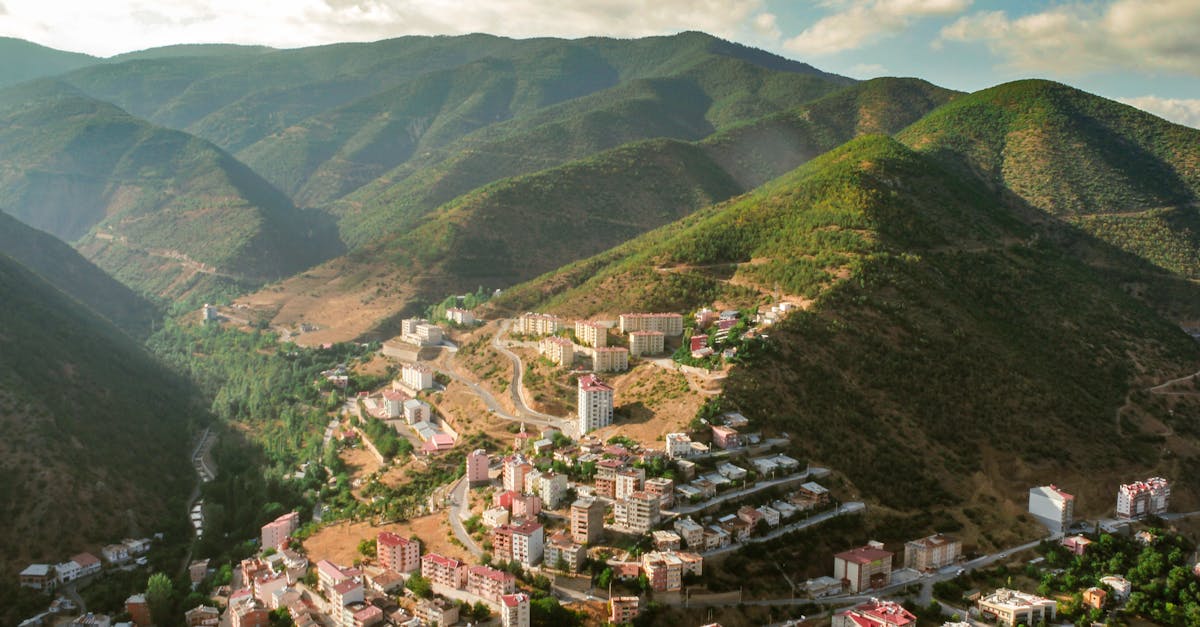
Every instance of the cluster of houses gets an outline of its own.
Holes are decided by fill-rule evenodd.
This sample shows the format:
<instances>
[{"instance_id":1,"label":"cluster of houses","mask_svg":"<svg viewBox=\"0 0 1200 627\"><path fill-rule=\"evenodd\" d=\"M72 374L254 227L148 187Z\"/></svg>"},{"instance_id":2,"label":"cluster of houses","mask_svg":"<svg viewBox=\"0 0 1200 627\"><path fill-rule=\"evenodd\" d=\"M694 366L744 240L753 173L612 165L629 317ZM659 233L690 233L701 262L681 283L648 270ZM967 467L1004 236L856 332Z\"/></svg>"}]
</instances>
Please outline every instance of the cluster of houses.
<instances>
[{"instance_id":1,"label":"cluster of houses","mask_svg":"<svg viewBox=\"0 0 1200 627\"><path fill-rule=\"evenodd\" d=\"M527 313L518 318L514 330L521 335L543 337L538 346L540 353L555 363L568 368L573 367L578 356L590 359L590 369L594 372L616 372L629 370L629 358L662 354L666 349L666 338L683 334L683 315L671 313L637 313L621 314L617 321L578 320L574 324L574 335L578 345L571 338L561 335L568 329L559 317L540 313ZM628 346L609 346L609 330L615 328L626 337Z\"/></svg>"},{"instance_id":2,"label":"cluster of houses","mask_svg":"<svg viewBox=\"0 0 1200 627\"><path fill-rule=\"evenodd\" d=\"M103 560L91 553L86 552L75 555L63 562L55 564L35 563L28 566L19 573L19 586L42 591L51 591L61 585L101 572L104 561L111 566L121 566L132 562L141 565L146 563L145 556L151 546L151 538L126 539L121 542L104 546L101 550Z\"/></svg>"},{"instance_id":3,"label":"cluster of houses","mask_svg":"<svg viewBox=\"0 0 1200 627\"><path fill-rule=\"evenodd\" d=\"M1155 477L1118 486L1115 509L1118 519L1127 520L1134 520L1156 515L1160 515L1168 511L1171 491L1169 481L1161 477ZM1029 492L1028 510L1030 514L1053 533L1065 533L1074 521L1075 503L1074 496L1053 485L1032 487Z\"/></svg>"},{"instance_id":4,"label":"cluster of houses","mask_svg":"<svg viewBox=\"0 0 1200 627\"><path fill-rule=\"evenodd\" d=\"M447 417L435 415L429 403L416 397L420 392L434 388L434 370L424 364L408 362L402 365L400 375L391 385L375 394L360 391L359 398L368 414L385 421L398 430L400 424L404 424L414 432L423 443L421 453L438 453L452 449L457 439L457 433Z\"/></svg>"}]
</instances>

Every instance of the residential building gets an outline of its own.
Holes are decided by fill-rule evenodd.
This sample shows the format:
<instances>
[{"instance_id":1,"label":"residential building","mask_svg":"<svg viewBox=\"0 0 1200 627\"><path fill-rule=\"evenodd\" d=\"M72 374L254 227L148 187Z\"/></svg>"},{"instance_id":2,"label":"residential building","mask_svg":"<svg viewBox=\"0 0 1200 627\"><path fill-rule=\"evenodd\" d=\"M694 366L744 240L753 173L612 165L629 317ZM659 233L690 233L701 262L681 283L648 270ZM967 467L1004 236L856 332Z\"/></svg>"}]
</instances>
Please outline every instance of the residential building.
<instances>
[{"instance_id":1,"label":"residential building","mask_svg":"<svg viewBox=\"0 0 1200 627\"><path fill-rule=\"evenodd\" d=\"M349 569L344 569L327 560L320 560L316 566L320 591L327 597L331 595L335 586L351 578L352 574Z\"/></svg>"},{"instance_id":2,"label":"residential building","mask_svg":"<svg viewBox=\"0 0 1200 627\"><path fill-rule=\"evenodd\" d=\"M1073 519L1074 496L1063 491L1052 484L1048 486L1030 488L1029 495L1028 511L1041 523L1053 533L1063 533L1068 529Z\"/></svg>"},{"instance_id":3,"label":"residential building","mask_svg":"<svg viewBox=\"0 0 1200 627\"><path fill-rule=\"evenodd\" d=\"M763 520L765 520L770 527L775 527L779 525L781 521L781 513L770 506L761 506L755 509L763 516Z\"/></svg>"},{"instance_id":4,"label":"residential building","mask_svg":"<svg viewBox=\"0 0 1200 627\"><path fill-rule=\"evenodd\" d=\"M570 339L558 336L547 336L540 341L539 346L539 353L559 366L572 367L574 360L574 346Z\"/></svg>"},{"instance_id":5,"label":"residential building","mask_svg":"<svg viewBox=\"0 0 1200 627\"><path fill-rule=\"evenodd\" d=\"M416 609L416 617L420 619L424 625L453 625L459 622L460 607L455 603L439 597L424 599L418 602Z\"/></svg>"},{"instance_id":6,"label":"residential building","mask_svg":"<svg viewBox=\"0 0 1200 627\"><path fill-rule=\"evenodd\" d=\"M550 472L542 474L538 479L537 486L537 494L540 495L542 503L550 510L557 509L562 503L565 497L568 487L568 483L566 475Z\"/></svg>"},{"instance_id":7,"label":"residential building","mask_svg":"<svg viewBox=\"0 0 1200 627\"><path fill-rule=\"evenodd\" d=\"M614 487L614 499L621 500L628 498L632 493L641 489L645 476L645 471L641 468L625 468L616 472Z\"/></svg>"},{"instance_id":8,"label":"residential building","mask_svg":"<svg viewBox=\"0 0 1200 627\"><path fill-rule=\"evenodd\" d=\"M466 455L466 477L469 487L476 487L486 485L490 483L489 470L490 458L486 451L482 449L477 449Z\"/></svg>"},{"instance_id":9,"label":"residential building","mask_svg":"<svg viewBox=\"0 0 1200 627\"><path fill-rule=\"evenodd\" d=\"M100 559L93 554L84 552L73 556L69 560L78 566L78 573L77 577L86 577L100 572L102 568L102 563Z\"/></svg>"},{"instance_id":10,"label":"residential building","mask_svg":"<svg viewBox=\"0 0 1200 627\"><path fill-rule=\"evenodd\" d=\"M130 616L131 622L138 627L150 627L153 623L150 608L144 594L137 593L132 595L125 600L125 610Z\"/></svg>"},{"instance_id":11,"label":"residential building","mask_svg":"<svg viewBox=\"0 0 1200 627\"><path fill-rule=\"evenodd\" d=\"M509 523L511 519L511 513L509 509L501 506L496 506L483 511L481 515L481 520L484 526L492 529Z\"/></svg>"},{"instance_id":12,"label":"residential building","mask_svg":"<svg viewBox=\"0 0 1200 627\"><path fill-rule=\"evenodd\" d=\"M219 624L220 618L220 610L216 607L201 605L185 612L185 621L188 627L215 627Z\"/></svg>"},{"instance_id":13,"label":"residential building","mask_svg":"<svg viewBox=\"0 0 1200 627\"><path fill-rule=\"evenodd\" d=\"M613 418L613 388L605 383L594 374L588 374L578 379L578 399L577 407L579 423L579 431L581 435L612 424Z\"/></svg>"},{"instance_id":14,"label":"residential building","mask_svg":"<svg viewBox=\"0 0 1200 627\"><path fill-rule=\"evenodd\" d=\"M433 371L427 366L415 363L405 363L402 367L401 374L401 378L404 384L411 390L417 391L433 388Z\"/></svg>"},{"instance_id":15,"label":"residential building","mask_svg":"<svg viewBox=\"0 0 1200 627\"><path fill-rule=\"evenodd\" d=\"M751 506L742 506L736 511L736 517L750 525L752 530L756 529L759 522L765 522L765 516L755 508Z\"/></svg>"},{"instance_id":16,"label":"residential building","mask_svg":"<svg viewBox=\"0 0 1200 627\"><path fill-rule=\"evenodd\" d=\"M410 318L402 320L402 324L401 331L402 335L415 335L417 325L427 323L427 320L419 318Z\"/></svg>"},{"instance_id":17,"label":"residential building","mask_svg":"<svg viewBox=\"0 0 1200 627\"><path fill-rule=\"evenodd\" d=\"M1116 513L1119 518L1139 518L1150 515L1158 515L1166 512L1169 506L1170 492L1170 484L1165 478L1155 477L1146 480L1121 485L1118 490Z\"/></svg>"},{"instance_id":18,"label":"residential building","mask_svg":"<svg viewBox=\"0 0 1200 627\"><path fill-rule=\"evenodd\" d=\"M692 453L692 440L686 433L668 433L665 437L665 451L669 459L677 459L690 456Z\"/></svg>"},{"instance_id":19,"label":"residential building","mask_svg":"<svg viewBox=\"0 0 1200 627\"><path fill-rule=\"evenodd\" d=\"M673 528L679 535L688 548L692 550L705 550L704 545L704 527L689 517L678 518L674 521Z\"/></svg>"},{"instance_id":20,"label":"residential building","mask_svg":"<svg viewBox=\"0 0 1200 627\"><path fill-rule=\"evenodd\" d=\"M602 323L591 321L581 321L575 322L575 334L580 343L594 348L598 348L607 346L607 326Z\"/></svg>"},{"instance_id":21,"label":"residential building","mask_svg":"<svg viewBox=\"0 0 1200 627\"><path fill-rule=\"evenodd\" d=\"M526 521L510 526L512 533L512 555L511 560L516 561L526 568L530 568L542 562L544 551L544 531L542 525L531 521Z\"/></svg>"},{"instance_id":22,"label":"residential building","mask_svg":"<svg viewBox=\"0 0 1200 627\"><path fill-rule=\"evenodd\" d=\"M665 349L665 337L663 333L659 331L634 331L629 334L629 355L636 357L644 355L655 355L663 353Z\"/></svg>"},{"instance_id":23,"label":"residential building","mask_svg":"<svg viewBox=\"0 0 1200 627\"><path fill-rule=\"evenodd\" d=\"M523 485L520 491L524 493L532 494L537 493L539 486L540 478L542 477L543 473L535 468L526 473Z\"/></svg>"},{"instance_id":24,"label":"residential building","mask_svg":"<svg viewBox=\"0 0 1200 627\"><path fill-rule=\"evenodd\" d=\"M535 519L541 514L543 502L543 498L535 494L518 494L513 497L511 509L511 518L516 519Z\"/></svg>"},{"instance_id":25,"label":"residential building","mask_svg":"<svg viewBox=\"0 0 1200 627\"><path fill-rule=\"evenodd\" d=\"M632 623L640 614L640 599L636 596L617 596L611 598L609 604L610 615L609 622L615 625Z\"/></svg>"},{"instance_id":26,"label":"residential building","mask_svg":"<svg viewBox=\"0 0 1200 627\"><path fill-rule=\"evenodd\" d=\"M227 611L232 627L270 627L270 610L257 599L251 596L248 589L243 589L240 595L236 593L230 597Z\"/></svg>"},{"instance_id":27,"label":"residential building","mask_svg":"<svg viewBox=\"0 0 1200 627\"><path fill-rule=\"evenodd\" d=\"M905 556L904 567L922 571L929 571L936 570L955 563L961 554L961 539L941 534L935 534L927 537L909 541L905 545Z\"/></svg>"},{"instance_id":28,"label":"residential building","mask_svg":"<svg viewBox=\"0 0 1200 627\"><path fill-rule=\"evenodd\" d=\"M525 478L527 474L534 470L533 465L526 461L524 457L517 455L505 459L502 468L502 483L505 490L516 492L524 492Z\"/></svg>"},{"instance_id":29,"label":"residential building","mask_svg":"<svg viewBox=\"0 0 1200 627\"><path fill-rule=\"evenodd\" d=\"M652 589L656 591L679 591L682 587L683 562L675 553L657 552L643 553L641 565Z\"/></svg>"},{"instance_id":30,"label":"residential building","mask_svg":"<svg viewBox=\"0 0 1200 627\"><path fill-rule=\"evenodd\" d=\"M527 313L517 319L517 322L513 329L515 333L532 336L556 334L561 328L561 321L559 317L547 314Z\"/></svg>"},{"instance_id":31,"label":"residential building","mask_svg":"<svg viewBox=\"0 0 1200 627\"><path fill-rule=\"evenodd\" d=\"M633 492L627 499L617 501L614 506L614 521L617 526L622 527L634 533L648 534L658 523L660 515L658 498L644 491Z\"/></svg>"},{"instance_id":32,"label":"residential building","mask_svg":"<svg viewBox=\"0 0 1200 627\"><path fill-rule=\"evenodd\" d=\"M550 536L546 543L544 555L544 565L548 567L577 573L582 566L587 553L582 545L573 541L569 533L565 531L560 531Z\"/></svg>"},{"instance_id":33,"label":"residential building","mask_svg":"<svg viewBox=\"0 0 1200 627\"><path fill-rule=\"evenodd\" d=\"M382 393L386 415L390 419L399 418L403 416L403 404L409 398L407 394L398 390L389 389L385 389Z\"/></svg>"},{"instance_id":34,"label":"residential building","mask_svg":"<svg viewBox=\"0 0 1200 627\"><path fill-rule=\"evenodd\" d=\"M731 481L741 481L747 478L748 474L748 471L742 468L728 462L721 462L716 467L719 474L720 474Z\"/></svg>"},{"instance_id":35,"label":"residential building","mask_svg":"<svg viewBox=\"0 0 1200 627\"><path fill-rule=\"evenodd\" d=\"M692 574L699 576L703 576L703 558L700 554L692 552L677 552L676 555L682 560L682 571L684 575Z\"/></svg>"},{"instance_id":36,"label":"residential building","mask_svg":"<svg viewBox=\"0 0 1200 627\"><path fill-rule=\"evenodd\" d=\"M834 556L834 577L842 581L848 592L857 593L886 586L890 583L893 553L884 550L882 543L872 542L865 546L839 553Z\"/></svg>"},{"instance_id":37,"label":"residential building","mask_svg":"<svg viewBox=\"0 0 1200 627\"><path fill-rule=\"evenodd\" d=\"M492 528L490 535L493 547L493 557L495 561L502 562L510 562L513 558L513 535L511 525L505 523Z\"/></svg>"},{"instance_id":38,"label":"residential building","mask_svg":"<svg viewBox=\"0 0 1200 627\"><path fill-rule=\"evenodd\" d=\"M404 419L409 425L413 425L423 422L429 422L431 419L431 408L429 404L420 400L411 398L404 401L402 405L402 411Z\"/></svg>"},{"instance_id":39,"label":"residential building","mask_svg":"<svg viewBox=\"0 0 1200 627\"><path fill-rule=\"evenodd\" d=\"M729 532L717 525L711 525L704 529L704 550L707 551L728 547L732 542L732 537Z\"/></svg>"},{"instance_id":40,"label":"residential building","mask_svg":"<svg viewBox=\"0 0 1200 627\"><path fill-rule=\"evenodd\" d=\"M592 369L596 372L618 372L628 370L629 349L622 347L600 347L593 349Z\"/></svg>"},{"instance_id":41,"label":"residential building","mask_svg":"<svg viewBox=\"0 0 1200 627\"><path fill-rule=\"evenodd\" d=\"M1082 597L1083 603L1093 608L1101 609L1104 605L1107 597L1107 593L1104 589L1097 587L1091 587L1083 592Z\"/></svg>"},{"instance_id":42,"label":"residential building","mask_svg":"<svg viewBox=\"0 0 1200 627\"><path fill-rule=\"evenodd\" d=\"M462 589L466 583L466 573L463 563L455 559L433 553L428 553L421 557L421 575L432 583L455 589Z\"/></svg>"},{"instance_id":43,"label":"residential building","mask_svg":"<svg viewBox=\"0 0 1200 627\"><path fill-rule=\"evenodd\" d=\"M739 542L746 542L754 530L752 524L734 514L730 514L718 519L719 526L729 532L734 539Z\"/></svg>"},{"instance_id":44,"label":"residential building","mask_svg":"<svg viewBox=\"0 0 1200 627\"><path fill-rule=\"evenodd\" d=\"M664 530L656 530L651 532L653 544L656 550L663 551L671 550L672 551L679 551L682 547L682 539L680 535L674 531Z\"/></svg>"},{"instance_id":45,"label":"residential building","mask_svg":"<svg viewBox=\"0 0 1200 627\"><path fill-rule=\"evenodd\" d=\"M825 575L817 578L806 580L804 588L811 598L818 598L840 594L842 591L842 581Z\"/></svg>"},{"instance_id":46,"label":"residential building","mask_svg":"<svg viewBox=\"0 0 1200 627\"><path fill-rule=\"evenodd\" d=\"M406 538L391 532L382 532L377 535L377 561L381 567L400 573L408 573L416 571L421 568L420 551L420 540Z\"/></svg>"},{"instance_id":47,"label":"residential building","mask_svg":"<svg viewBox=\"0 0 1200 627\"><path fill-rule=\"evenodd\" d=\"M828 489L815 482L805 482L799 487L794 495L793 501L798 505L805 509L826 504L830 501L831 497Z\"/></svg>"},{"instance_id":48,"label":"residential building","mask_svg":"<svg viewBox=\"0 0 1200 627\"><path fill-rule=\"evenodd\" d=\"M526 593L504 594L500 599L500 615L502 627L530 627L530 598Z\"/></svg>"},{"instance_id":49,"label":"residential building","mask_svg":"<svg viewBox=\"0 0 1200 627\"><path fill-rule=\"evenodd\" d=\"M726 450L741 446L741 439L737 430L723 425L712 425L713 446Z\"/></svg>"},{"instance_id":50,"label":"residential building","mask_svg":"<svg viewBox=\"0 0 1200 627\"><path fill-rule=\"evenodd\" d=\"M81 567L73 561L69 560L62 563L56 564L53 569L56 576L57 583L62 584L77 580L80 576Z\"/></svg>"},{"instance_id":51,"label":"residential building","mask_svg":"<svg viewBox=\"0 0 1200 627\"><path fill-rule=\"evenodd\" d=\"M470 310L454 307L446 309L446 318L452 322L461 325L471 325L475 323L476 319Z\"/></svg>"},{"instance_id":52,"label":"residential building","mask_svg":"<svg viewBox=\"0 0 1200 627\"><path fill-rule=\"evenodd\" d=\"M682 315L673 313L633 313L629 314L621 314L619 318L620 331L626 334L636 331L657 331L663 333L667 336L677 336L682 335L683 331Z\"/></svg>"},{"instance_id":53,"label":"residential building","mask_svg":"<svg viewBox=\"0 0 1200 627\"><path fill-rule=\"evenodd\" d=\"M1119 601L1127 600L1132 590L1132 585L1130 581L1119 575L1111 575L1100 578L1100 583L1108 586L1113 592L1113 597Z\"/></svg>"},{"instance_id":54,"label":"residential building","mask_svg":"<svg viewBox=\"0 0 1200 627\"><path fill-rule=\"evenodd\" d=\"M107 545L102 548L102 555L105 560L112 564L120 564L130 560L130 555L127 546L123 543Z\"/></svg>"},{"instance_id":55,"label":"residential building","mask_svg":"<svg viewBox=\"0 0 1200 627\"><path fill-rule=\"evenodd\" d=\"M494 603L499 602L501 596L515 592L516 588L516 577L510 573L482 565L468 567L467 584L467 591Z\"/></svg>"},{"instance_id":56,"label":"residential building","mask_svg":"<svg viewBox=\"0 0 1200 627\"><path fill-rule=\"evenodd\" d=\"M365 596L365 587L362 581L356 578L351 578L343 581L335 585L329 598L330 603L335 607L343 608L353 603L363 603Z\"/></svg>"},{"instance_id":57,"label":"residential building","mask_svg":"<svg viewBox=\"0 0 1200 627\"><path fill-rule=\"evenodd\" d=\"M1055 601L1019 591L1002 588L978 599L977 605L984 618L1005 626L1014 626L1019 624L1034 625L1044 621L1048 623L1056 618L1057 605Z\"/></svg>"},{"instance_id":58,"label":"residential building","mask_svg":"<svg viewBox=\"0 0 1200 627\"><path fill-rule=\"evenodd\" d=\"M1092 542L1091 540L1082 535L1075 535L1062 538L1061 544L1070 551L1073 555L1082 555L1086 552L1087 548Z\"/></svg>"},{"instance_id":59,"label":"residential building","mask_svg":"<svg viewBox=\"0 0 1200 627\"><path fill-rule=\"evenodd\" d=\"M299 528L300 521L299 512L292 511L279 517L261 528L261 547L270 548L280 549L285 543L289 536Z\"/></svg>"},{"instance_id":60,"label":"residential building","mask_svg":"<svg viewBox=\"0 0 1200 627\"><path fill-rule=\"evenodd\" d=\"M511 509L514 498L519 494L515 491L511 490L507 490L500 492L494 492L492 498L492 506L507 509Z\"/></svg>"},{"instance_id":61,"label":"residential building","mask_svg":"<svg viewBox=\"0 0 1200 627\"><path fill-rule=\"evenodd\" d=\"M660 510L664 509L668 509L674 506L674 501L675 485L673 480L661 477L646 480L643 487L644 491L658 498Z\"/></svg>"},{"instance_id":62,"label":"residential building","mask_svg":"<svg viewBox=\"0 0 1200 627\"><path fill-rule=\"evenodd\" d=\"M581 498L572 503L570 515L570 530L573 541L577 543L587 545L595 543L602 537L605 511L605 506L604 502L594 498Z\"/></svg>"},{"instance_id":63,"label":"residential building","mask_svg":"<svg viewBox=\"0 0 1200 627\"><path fill-rule=\"evenodd\" d=\"M872 599L867 602L838 613L833 618L831 627L915 627L917 623L916 616L904 608L901 604L891 601L876 599Z\"/></svg>"}]
</instances>

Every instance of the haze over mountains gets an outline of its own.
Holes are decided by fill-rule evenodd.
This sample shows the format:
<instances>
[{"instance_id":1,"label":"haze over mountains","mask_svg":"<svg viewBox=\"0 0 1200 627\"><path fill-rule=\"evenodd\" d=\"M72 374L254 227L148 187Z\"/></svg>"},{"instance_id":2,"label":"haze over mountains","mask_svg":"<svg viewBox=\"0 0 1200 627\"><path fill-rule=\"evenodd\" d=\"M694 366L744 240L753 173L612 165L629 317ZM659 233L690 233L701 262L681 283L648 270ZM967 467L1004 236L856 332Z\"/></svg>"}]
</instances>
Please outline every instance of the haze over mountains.
<instances>
[{"instance_id":1,"label":"haze over mountains","mask_svg":"<svg viewBox=\"0 0 1200 627\"><path fill-rule=\"evenodd\" d=\"M144 503L165 497L158 486L134 486L129 473L164 467L165 490L179 485L191 389L163 372L135 343L165 310L240 299L265 323L318 325L311 343L391 337L396 318L453 294L503 287L492 313L543 310L581 317L609 317L631 310L684 312L699 306L750 307L788 298L806 307L772 330L760 354L733 369L724 401L771 428L800 435L812 460L837 460L859 491L899 513L1005 498L1045 472L1106 477L1134 470L1200 477L1197 415L1169 413L1138 390L1200 369L1200 346L1178 327L1200 325L1200 132L1061 84L1031 79L964 95L911 77L856 81L700 33L640 39L515 40L491 36L419 37L288 50L235 46L176 46L99 60L5 39L0 48L22 56L21 70L0 69L0 316L0 395L16 449L59 457L97 449L102 433L120 430L116 448L138 436L164 442L161 457L92 459L104 474L107 495ZM77 471L54 465L46 475L69 477L50 498L63 503L86 490ZM30 502L29 477L0 486L7 502ZM43 541L25 516L15 537ZM106 531L121 522L96 511L92 515ZM30 388L30 377L58 382ZM902 479L885 457L908 469Z\"/></svg>"}]
</instances>

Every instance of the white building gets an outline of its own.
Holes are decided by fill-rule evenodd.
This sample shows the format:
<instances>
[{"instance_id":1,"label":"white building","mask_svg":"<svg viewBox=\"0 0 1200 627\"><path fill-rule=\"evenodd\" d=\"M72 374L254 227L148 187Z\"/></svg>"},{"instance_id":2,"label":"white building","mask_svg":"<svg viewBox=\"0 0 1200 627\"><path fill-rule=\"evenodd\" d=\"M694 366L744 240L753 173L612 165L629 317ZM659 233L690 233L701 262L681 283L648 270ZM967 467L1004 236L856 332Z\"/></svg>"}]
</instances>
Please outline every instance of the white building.
<instances>
[{"instance_id":1,"label":"white building","mask_svg":"<svg viewBox=\"0 0 1200 627\"><path fill-rule=\"evenodd\" d=\"M402 411L405 421L410 425L422 422L429 422L431 418L431 408L429 404L417 399L408 399L402 403Z\"/></svg>"},{"instance_id":2,"label":"white building","mask_svg":"<svg viewBox=\"0 0 1200 627\"><path fill-rule=\"evenodd\" d=\"M577 406L579 425L579 433L584 434L612 424L613 418L613 388L606 384L594 374L589 374L579 378L578 383L578 391Z\"/></svg>"},{"instance_id":3,"label":"white building","mask_svg":"<svg viewBox=\"0 0 1200 627\"><path fill-rule=\"evenodd\" d=\"M621 332L626 334L636 331L659 331L668 336L681 336L683 331L682 315L673 313L632 313L620 315L619 322Z\"/></svg>"},{"instance_id":4,"label":"white building","mask_svg":"<svg viewBox=\"0 0 1200 627\"><path fill-rule=\"evenodd\" d=\"M692 454L692 441L689 435L682 433L668 433L665 437L665 452L669 458L674 459L686 457Z\"/></svg>"},{"instance_id":5,"label":"white building","mask_svg":"<svg viewBox=\"0 0 1200 627\"><path fill-rule=\"evenodd\" d=\"M546 508L551 510L557 509L563 501L565 497L568 485L567 477L565 475L549 472L541 475L538 479L538 488L536 493L539 495Z\"/></svg>"},{"instance_id":6,"label":"white building","mask_svg":"<svg viewBox=\"0 0 1200 627\"><path fill-rule=\"evenodd\" d=\"M596 372L611 372L628 370L629 350L623 347L601 347L593 349L592 369Z\"/></svg>"},{"instance_id":7,"label":"white building","mask_svg":"<svg viewBox=\"0 0 1200 627\"><path fill-rule=\"evenodd\" d=\"M382 393L384 400L385 411L388 418L400 418L403 414L403 407L404 403L409 397L405 394L397 390L385 389Z\"/></svg>"},{"instance_id":8,"label":"white building","mask_svg":"<svg viewBox=\"0 0 1200 627\"><path fill-rule=\"evenodd\" d=\"M502 627L530 627L530 597L524 593L501 595L501 608L500 615Z\"/></svg>"},{"instance_id":9,"label":"white building","mask_svg":"<svg viewBox=\"0 0 1200 627\"><path fill-rule=\"evenodd\" d=\"M1116 513L1119 518L1139 518L1150 515L1158 515L1166 512L1169 506L1170 492L1170 484L1165 478L1155 477L1147 480L1121 485L1118 490Z\"/></svg>"},{"instance_id":10,"label":"white building","mask_svg":"<svg viewBox=\"0 0 1200 627\"><path fill-rule=\"evenodd\" d=\"M1052 485L1047 486L1030 488L1028 510L1033 516L1053 533L1063 533L1070 525L1073 519L1074 497Z\"/></svg>"},{"instance_id":11,"label":"white building","mask_svg":"<svg viewBox=\"0 0 1200 627\"><path fill-rule=\"evenodd\" d=\"M514 328L514 332L525 335L552 335L558 332L561 327L561 320L556 316L547 314L531 313L526 313L519 318Z\"/></svg>"},{"instance_id":12,"label":"white building","mask_svg":"<svg viewBox=\"0 0 1200 627\"><path fill-rule=\"evenodd\" d=\"M569 367L574 363L574 344L567 338L556 336L547 336L540 341L539 346L539 352L548 359L558 365Z\"/></svg>"},{"instance_id":13,"label":"white building","mask_svg":"<svg viewBox=\"0 0 1200 627\"><path fill-rule=\"evenodd\" d=\"M1041 622L1050 623L1055 619L1057 606L1055 601L1019 591L1001 588L979 599L978 606L981 613L986 619L993 620L999 625L1012 626L1020 624L1035 625Z\"/></svg>"},{"instance_id":14,"label":"white building","mask_svg":"<svg viewBox=\"0 0 1200 627\"><path fill-rule=\"evenodd\" d=\"M470 325L475 323L476 319L470 311L462 308L448 308L446 311L446 316L448 320L460 325Z\"/></svg>"},{"instance_id":15,"label":"white building","mask_svg":"<svg viewBox=\"0 0 1200 627\"><path fill-rule=\"evenodd\" d=\"M407 387L415 391L433 388L434 377L432 369L424 365L415 363L405 363L402 367L401 376L402 380Z\"/></svg>"},{"instance_id":16,"label":"white building","mask_svg":"<svg viewBox=\"0 0 1200 627\"><path fill-rule=\"evenodd\" d=\"M655 496L643 491L631 493L627 499L616 501L614 505L614 521L617 526L622 527L634 533L648 534L658 523L660 516L659 499Z\"/></svg>"},{"instance_id":17,"label":"white building","mask_svg":"<svg viewBox=\"0 0 1200 627\"><path fill-rule=\"evenodd\" d=\"M596 348L607 346L607 326L601 323L592 321L577 321L575 324L575 334L577 338L582 344Z\"/></svg>"},{"instance_id":18,"label":"white building","mask_svg":"<svg viewBox=\"0 0 1200 627\"><path fill-rule=\"evenodd\" d=\"M633 356L637 357L643 355L654 355L663 353L665 349L665 336L663 332L659 331L634 331L629 334L629 353Z\"/></svg>"}]
</instances>

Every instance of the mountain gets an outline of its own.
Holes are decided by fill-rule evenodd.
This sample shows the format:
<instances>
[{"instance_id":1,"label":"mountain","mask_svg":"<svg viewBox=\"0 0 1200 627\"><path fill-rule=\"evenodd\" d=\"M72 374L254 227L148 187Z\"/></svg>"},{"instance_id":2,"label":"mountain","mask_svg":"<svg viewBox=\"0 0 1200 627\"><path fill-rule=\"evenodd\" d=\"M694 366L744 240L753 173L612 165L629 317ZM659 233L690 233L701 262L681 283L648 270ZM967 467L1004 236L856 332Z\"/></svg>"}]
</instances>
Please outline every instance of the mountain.
<instances>
[{"instance_id":1,"label":"mountain","mask_svg":"<svg viewBox=\"0 0 1200 627\"><path fill-rule=\"evenodd\" d=\"M6 255L35 273L55 287L130 334L139 337L148 334L156 313L151 303L111 277L61 240L24 224L4 213L0 213L0 254Z\"/></svg>"},{"instance_id":2,"label":"mountain","mask_svg":"<svg viewBox=\"0 0 1200 627\"><path fill-rule=\"evenodd\" d=\"M5 37L0 37L0 59L4 59L4 63L0 65L0 88L34 79L56 75L99 63L102 60L85 54L60 51L23 40Z\"/></svg>"},{"instance_id":3,"label":"mountain","mask_svg":"<svg viewBox=\"0 0 1200 627\"><path fill-rule=\"evenodd\" d=\"M946 104L898 135L899 140L952 166L966 170L1049 215L1064 218L1089 233L1187 278L1200 278L1200 267L1196 262L1196 245L1200 240L1196 203L1200 192L1200 131L1171 123L1143 111L1057 83L1038 79L1004 84L965 96Z\"/></svg>"},{"instance_id":4,"label":"mountain","mask_svg":"<svg viewBox=\"0 0 1200 627\"><path fill-rule=\"evenodd\" d=\"M283 195L235 159L209 143L187 134L154 126L111 105L90 98L59 82L26 83L0 92L0 180L0 209L37 228L74 243L92 261L141 293L174 298L209 285L232 284L244 289L300 270L336 250L336 244L321 242L322 231Z\"/></svg>"},{"instance_id":5,"label":"mountain","mask_svg":"<svg viewBox=\"0 0 1200 627\"><path fill-rule=\"evenodd\" d=\"M572 317L611 316L626 311L686 311L713 303L723 308L756 306L783 298L803 307L767 332L768 340L748 348L727 382L725 400L768 430L789 432L812 459L844 470L859 492L897 510L945 508L964 525L976 524L959 504L999 497L1016 501L1038 476L1111 476L1131 468L1172 470L1177 477L1199 467L1200 457L1164 455L1156 435L1112 418L1132 388L1195 371L1200 365L1200 346L1157 312L1062 247L1056 231L1069 225L1031 222L978 179L884 136L867 136L852 141L750 193L651 232L617 248L512 289L491 303L501 311L547 310ZM1160 408L1156 418L1182 425ZM1191 286L1192 303L1200 303L1200 288ZM1125 259L1117 250L1108 259Z\"/></svg>"},{"instance_id":6,"label":"mountain","mask_svg":"<svg viewBox=\"0 0 1200 627\"><path fill-rule=\"evenodd\" d=\"M0 441L0 507L6 531L0 542L0 571L15 585L15 572L31 560L56 562L78 551L132 536L140 537L181 528L184 503L195 479L189 460L189 432L203 412L193 402L192 388L154 360L137 342L7 256L0 254L0 391L0 419L5 435Z\"/></svg>"}]
</instances>

